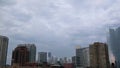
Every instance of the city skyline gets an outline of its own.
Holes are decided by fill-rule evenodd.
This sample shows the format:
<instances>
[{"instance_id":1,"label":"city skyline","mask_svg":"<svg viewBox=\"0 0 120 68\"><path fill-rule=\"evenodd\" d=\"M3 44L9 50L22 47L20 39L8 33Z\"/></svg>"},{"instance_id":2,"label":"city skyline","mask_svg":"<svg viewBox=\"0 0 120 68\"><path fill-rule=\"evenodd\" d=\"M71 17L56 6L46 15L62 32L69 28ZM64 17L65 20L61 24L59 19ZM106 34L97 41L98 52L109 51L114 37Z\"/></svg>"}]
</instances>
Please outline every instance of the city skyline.
<instances>
[{"instance_id":1,"label":"city skyline","mask_svg":"<svg viewBox=\"0 0 120 68\"><path fill-rule=\"evenodd\" d=\"M9 64L11 60L12 51L18 44L31 43L29 44L33 43L35 44L37 48L37 52L47 51L48 52L52 52L55 56L66 57L72 56L75 55L75 50L74 50L77 45L79 45L82 47L86 47L90 44L97 41L100 42L107 42L107 37L109 28L112 28L120 26L119 20L120 16L120 7L117 7L120 5L120 1L118 0L91 0L93 1L85 0L78 1L76 0L56 0L58 1L52 0L43 0L45 1L39 0L28 0L30 1L24 0L9 0L11 1L4 0L0 0L0 16L1 14L0 21L0 35L4 35L8 37L10 39L8 49L8 57L7 64ZM62 47L62 51L61 49Z\"/></svg>"},{"instance_id":2,"label":"city skyline","mask_svg":"<svg viewBox=\"0 0 120 68\"><path fill-rule=\"evenodd\" d=\"M88 66L89 67L89 63L92 64L92 66L94 67L93 65L96 64L95 67L96 68L96 65L100 66L100 68L103 66L104 68L106 68L106 67L109 68L110 65L109 61L111 60L109 58L110 55L109 55L109 49L108 49L108 45L106 43L94 42L94 44L93 45L91 44L89 45L89 47L85 48L78 47L76 48L76 58L75 61L76 63L75 64L77 66L79 67L80 66L81 67L81 66L84 67L85 66L85 67ZM31 51L34 51L36 49L36 46L34 44L18 44L18 46L14 50L12 54L12 59L11 62L12 62L12 66L14 67L15 66L18 65L18 66L28 66L31 65L31 63L33 63L34 66L34 63L35 63L35 66L37 63L38 65L42 63L44 65L44 63L47 64L47 61L49 63L49 62L47 57L50 57L50 55L53 57L51 54L48 55L48 53L51 53L49 52L47 53L47 52L38 52L38 60L35 60L35 62L31 62L31 59L33 59L33 58L31 58L32 56L31 56ZM64 59L56 57L54 58L54 61L51 62L50 64L54 62L55 61L56 63L55 64L60 64L61 65L62 63L63 62L63 65L68 66L66 65L68 63L68 65L69 65L69 63L71 63L71 60L73 60L72 62L73 62L72 65L74 66L74 58L72 58L72 56L71 56L71 59L68 60L67 57L64 57ZM8 37L5 36L1 36L1 42L0 43L1 45L6 44L7 45L8 44L7 41L8 41ZM34 46L35 48L34 50L32 50ZM3 55L0 56L0 57L3 57ZM7 55L5 59L7 59ZM32 46L32 49L30 47ZM1 48L1 49L4 49L4 48ZM93 61L94 61L94 64L93 64ZM2 44L2 42L4 43ZM32 53L33 55L34 53ZM22 61L21 59L23 59ZM94 61L95 59L96 61ZM95 62L97 62L97 63L95 63ZM2 50L3 53L3 50ZM89 56L91 56L89 57ZM97 57L95 58L95 57ZM89 59L89 58L91 58ZM58 59L60 59L58 60ZM83 60L81 61L81 60ZM99 62L99 61L101 61ZM71 64L70 65L71 66ZM79 64L81 64L79 65ZM104 65L104 64L106 64ZM90 66L91 67L91 65ZM107 65L105 66L105 65ZM89 48L90 48L90 49ZM7 49L8 50L8 49ZM36 51L35 51L36 52ZM6 53L7 54L7 53ZM35 58L35 57L34 57ZM94 59L93 59L94 58ZM62 59L62 60L61 59ZM5 60L6 61L6 60ZM64 62L63 61L64 61ZM90 62L89 61L90 61ZM92 62L91 61L92 61ZM105 62L104 61L105 61ZM103 63L104 62L104 63ZM111 62L112 63L112 62ZM99 63L99 64L98 64ZM5 64L6 65L6 64ZM4 66L4 65L3 65ZM69 66L68 67L69 67ZM119 67L118 68L119 68Z\"/></svg>"}]
</instances>

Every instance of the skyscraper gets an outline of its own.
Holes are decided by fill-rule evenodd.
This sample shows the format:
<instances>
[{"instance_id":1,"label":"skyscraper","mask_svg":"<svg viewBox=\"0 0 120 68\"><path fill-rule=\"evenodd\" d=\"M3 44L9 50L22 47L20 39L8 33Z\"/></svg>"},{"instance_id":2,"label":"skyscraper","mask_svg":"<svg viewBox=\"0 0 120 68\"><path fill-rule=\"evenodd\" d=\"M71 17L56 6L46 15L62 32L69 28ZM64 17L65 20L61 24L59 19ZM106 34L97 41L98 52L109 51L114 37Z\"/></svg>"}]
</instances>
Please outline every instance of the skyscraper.
<instances>
[{"instance_id":1,"label":"skyscraper","mask_svg":"<svg viewBox=\"0 0 120 68\"><path fill-rule=\"evenodd\" d=\"M73 56L72 58L72 62L75 66L76 62L76 56Z\"/></svg>"},{"instance_id":2,"label":"skyscraper","mask_svg":"<svg viewBox=\"0 0 120 68\"><path fill-rule=\"evenodd\" d=\"M51 63L52 61L52 56L51 52L48 52L48 63L51 64L53 63Z\"/></svg>"},{"instance_id":3,"label":"skyscraper","mask_svg":"<svg viewBox=\"0 0 120 68\"><path fill-rule=\"evenodd\" d=\"M64 62L64 63L68 63L68 58L66 57L63 58Z\"/></svg>"},{"instance_id":4,"label":"skyscraper","mask_svg":"<svg viewBox=\"0 0 120 68\"><path fill-rule=\"evenodd\" d=\"M78 67L80 67L80 47L77 47L76 50L76 62L75 66Z\"/></svg>"},{"instance_id":5,"label":"skyscraper","mask_svg":"<svg viewBox=\"0 0 120 68\"><path fill-rule=\"evenodd\" d=\"M29 61L32 63L36 62L36 48L35 44L26 44L27 47L29 51Z\"/></svg>"},{"instance_id":6,"label":"skyscraper","mask_svg":"<svg viewBox=\"0 0 120 68\"><path fill-rule=\"evenodd\" d=\"M90 62L88 61L90 61L89 56L89 47L85 47L87 48L77 48L76 51L76 67L84 67L85 68L90 66Z\"/></svg>"},{"instance_id":7,"label":"skyscraper","mask_svg":"<svg viewBox=\"0 0 120 68\"><path fill-rule=\"evenodd\" d=\"M81 57L83 61L81 62L83 67L87 67L85 68L90 67L90 58L89 51L89 47L84 47L86 48L82 48L82 51L83 55Z\"/></svg>"},{"instance_id":8,"label":"skyscraper","mask_svg":"<svg viewBox=\"0 0 120 68\"><path fill-rule=\"evenodd\" d=\"M42 63L47 62L47 52L39 52L38 55L38 63Z\"/></svg>"},{"instance_id":9,"label":"skyscraper","mask_svg":"<svg viewBox=\"0 0 120 68\"><path fill-rule=\"evenodd\" d=\"M76 67L76 56L73 56L72 58L72 62L74 66L74 68Z\"/></svg>"},{"instance_id":10,"label":"skyscraper","mask_svg":"<svg viewBox=\"0 0 120 68\"><path fill-rule=\"evenodd\" d=\"M52 56L51 52L48 52L48 57L51 58Z\"/></svg>"},{"instance_id":11,"label":"skyscraper","mask_svg":"<svg viewBox=\"0 0 120 68\"><path fill-rule=\"evenodd\" d=\"M35 44L20 44L17 46L26 46L29 51L29 62L32 63L36 62L36 48Z\"/></svg>"},{"instance_id":12,"label":"skyscraper","mask_svg":"<svg viewBox=\"0 0 120 68\"><path fill-rule=\"evenodd\" d=\"M8 37L4 36L1 36L0 34L0 66L2 66L6 65L7 54L8 46L8 41L9 41Z\"/></svg>"},{"instance_id":13,"label":"skyscraper","mask_svg":"<svg viewBox=\"0 0 120 68\"><path fill-rule=\"evenodd\" d=\"M90 46L90 68L110 68L109 57L108 52L108 48L107 44L103 43L95 42L95 43L90 45L89 48Z\"/></svg>"},{"instance_id":14,"label":"skyscraper","mask_svg":"<svg viewBox=\"0 0 120 68\"><path fill-rule=\"evenodd\" d=\"M114 29L110 29L109 32L110 33L109 36L109 40L110 48L114 56L115 56L117 68L120 68L120 52L119 54L120 48L120 28L119 26L116 30Z\"/></svg>"},{"instance_id":15,"label":"skyscraper","mask_svg":"<svg viewBox=\"0 0 120 68\"><path fill-rule=\"evenodd\" d=\"M20 46L16 47L12 54L12 66L13 64L17 64L21 66L22 66L28 63L29 63L29 51L26 46Z\"/></svg>"},{"instance_id":16,"label":"skyscraper","mask_svg":"<svg viewBox=\"0 0 120 68\"><path fill-rule=\"evenodd\" d=\"M58 62L59 61L62 66L64 63L64 59L62 58L60 58L58 59L57 64Z\"/></svg>"}]
</instances>

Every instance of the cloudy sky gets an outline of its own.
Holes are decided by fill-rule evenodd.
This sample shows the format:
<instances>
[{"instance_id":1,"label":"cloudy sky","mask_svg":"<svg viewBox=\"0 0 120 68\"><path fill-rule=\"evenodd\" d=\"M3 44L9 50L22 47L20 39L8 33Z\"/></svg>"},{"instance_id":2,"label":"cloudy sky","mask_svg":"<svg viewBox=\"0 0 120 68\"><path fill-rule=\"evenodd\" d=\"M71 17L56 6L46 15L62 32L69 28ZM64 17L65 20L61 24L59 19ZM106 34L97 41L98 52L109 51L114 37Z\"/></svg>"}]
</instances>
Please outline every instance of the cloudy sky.
<instances>
[{"instance_id":1,"label":"cloudy sky","mask_svg":"<svg viewBox=\"0 0 120 68\"><path fill-rule=\"evenodd\" d=\"M120 24L120 0L0 0L0 35L4 35L9 37L9 41L8 58L7 63L10 63L11 53L14 48L19 44L24 43L32 43L36 44L37 50L37 52L42 51L48 51L52 52L53 55L61 57L65 57L63 56L69 57L75 55L75 47L79 45L82 47L86 47L90 44L97 41L104 42L108 41L106 39L108 35L108 29L112 27L118 27Z\"/></svg>"}]
</instances>

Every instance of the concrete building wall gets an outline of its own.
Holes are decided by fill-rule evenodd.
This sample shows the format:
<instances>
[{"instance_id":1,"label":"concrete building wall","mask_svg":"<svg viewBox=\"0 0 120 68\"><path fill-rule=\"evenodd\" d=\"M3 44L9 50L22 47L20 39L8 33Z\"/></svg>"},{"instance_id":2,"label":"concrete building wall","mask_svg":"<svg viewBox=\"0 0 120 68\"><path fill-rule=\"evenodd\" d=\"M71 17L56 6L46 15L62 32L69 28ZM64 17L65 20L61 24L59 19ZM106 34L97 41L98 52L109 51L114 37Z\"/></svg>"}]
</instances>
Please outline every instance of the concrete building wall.
<instances>
[{"instance_id":1,"label":"concrete building wall","mask_svg":"<svg viewBox=\"0 0 120 68\"><path fill-rule=\"evenodd\" d=\"M90 46L90 67L93 68L110 68L109 58L108 51L108 46L106 44L97 42L91 45Z\"/></svg>"},{"instance_id":2,"label":"concrete building wall","mask_svg":"<svg viewBox=\"0 0 120 68\"><path fill-rule=\"evenodd\" d=\"M26 46L20 46L16 47L12 54L12 65L15 64L20 64L18 65L23 66L28 63L29 63L29 52Z\"/></svg>"}]
</instances>

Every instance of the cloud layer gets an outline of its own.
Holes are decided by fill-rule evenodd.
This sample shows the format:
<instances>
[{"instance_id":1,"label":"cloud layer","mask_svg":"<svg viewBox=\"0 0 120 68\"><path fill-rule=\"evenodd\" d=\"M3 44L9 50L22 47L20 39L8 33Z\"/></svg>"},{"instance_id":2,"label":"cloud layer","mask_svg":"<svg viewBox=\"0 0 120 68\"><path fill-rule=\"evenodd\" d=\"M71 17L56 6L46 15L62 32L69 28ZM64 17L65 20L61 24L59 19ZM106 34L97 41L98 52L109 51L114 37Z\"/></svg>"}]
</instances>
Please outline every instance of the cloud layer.
<instances>
[{"instance_id":1,"label":"cloud layer","mask_svg":"<svg viewBox=\"0 0 120 68\"><path fill-rule=\"evenodd\" d=\"M18 45L16 44L25 43L35 43L37 47L37 51L51 51L54 55L62 57L65 56L71 57L70 56L74 55L74 50L76 45L80 45L83 47L85 47L92 43L96 41L105 42L106 42L107 34L109 27L115 27L120 25L120 1L118 0L28 0L30 1L24 0L8 0L10 1L4 0L0 0L0 34L8 36L10 39L9 48L8 52L9 50L8 58L11 58L11 53L13 49ZM8 63L10 63L10 59L8 59Z\"/></svg>"}]
</instances>

